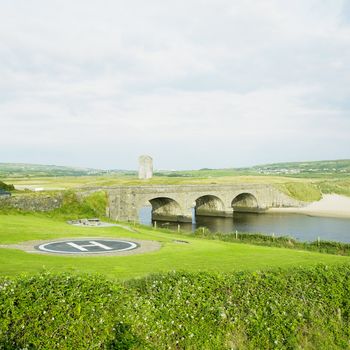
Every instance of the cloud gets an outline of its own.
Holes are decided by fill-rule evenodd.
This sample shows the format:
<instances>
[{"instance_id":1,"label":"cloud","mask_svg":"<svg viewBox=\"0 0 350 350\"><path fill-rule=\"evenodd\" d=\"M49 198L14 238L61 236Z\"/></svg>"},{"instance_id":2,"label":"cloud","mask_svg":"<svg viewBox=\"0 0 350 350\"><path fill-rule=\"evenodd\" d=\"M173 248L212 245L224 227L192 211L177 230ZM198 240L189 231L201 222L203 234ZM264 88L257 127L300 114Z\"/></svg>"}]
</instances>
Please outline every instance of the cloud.
<instances>
[{"instance_id":1,"label":"cloud","mask_svg":"<svg viewBox=\"0 0 350 350\"><path fill-rule=\"evenodd\" d=\"M151 152L160 168L190 168L255 164L260 162L349 157L350 135L349 95L350 87L350 32L349 11L345 1L256 1L233 2L228 0L208 1L109 1L24 1L0 2L0 123L5 130L0 139L0 156L3 161L19 161L83 165L110 168L135 168L138 154Z\"/></svg>"}]
</instances>

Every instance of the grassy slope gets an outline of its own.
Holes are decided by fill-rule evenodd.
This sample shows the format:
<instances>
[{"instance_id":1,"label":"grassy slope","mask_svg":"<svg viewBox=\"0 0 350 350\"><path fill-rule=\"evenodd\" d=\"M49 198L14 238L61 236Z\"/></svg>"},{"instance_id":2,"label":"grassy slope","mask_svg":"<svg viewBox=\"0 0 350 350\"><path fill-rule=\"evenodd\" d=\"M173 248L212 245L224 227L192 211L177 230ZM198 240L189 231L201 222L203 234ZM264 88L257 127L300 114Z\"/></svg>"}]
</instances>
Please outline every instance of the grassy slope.
<instances>
[{"instance_id":1,"label":"grassy slope","mask_svg":"<svg viewBox=\"0 0 350 350\"><path fill-rule=\"evenodd\" d=\"M241 270L250 270L265 269L277 267L310 266L321 262L328 264L350 262L350 258L337 256L278 248L263 247L215 241L186 237L190 244L173 243L174 238L184 239L173 234L146 228L138 228L139 233L132 233L119 227L105 228L83 228L70 226L61 220L47 218L37 215L0 215L0 244L7 244L30 240L42 240L67 237L127 237L131 239L141 239L156 240L162 242L162 248L156 252L130 256L92 257L72 257L32 254L12 249L1 249L0 260L0 275L14 275L24 272L32 273L47 269L51 271L90 272L102 273L110 278L125 279L144 276L153 273L177 270L192 271L216 271L227 272Z\"/></svg>"}]
</instances>

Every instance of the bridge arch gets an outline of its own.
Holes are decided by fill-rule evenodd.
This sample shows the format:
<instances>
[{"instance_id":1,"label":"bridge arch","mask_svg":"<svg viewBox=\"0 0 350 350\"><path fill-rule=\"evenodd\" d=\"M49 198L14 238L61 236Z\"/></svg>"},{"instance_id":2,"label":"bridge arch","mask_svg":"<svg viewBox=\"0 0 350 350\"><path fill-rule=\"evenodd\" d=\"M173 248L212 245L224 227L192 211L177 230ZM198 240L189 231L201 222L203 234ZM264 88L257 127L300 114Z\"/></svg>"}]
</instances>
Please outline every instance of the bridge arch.
<instances>
[{"instance_id":1,"label":"bridge arch","mask_svg":"<svg viewBox=\"0 0 350 350\"><path fill-rule=\"evenodd\" d=\"M220 216L224 213L225 209L225 206L223 201L218 197L214 195L204 195L200 197L198 197L195 201L195 215L210 216Z\"/></svg>"},{"instance_id":2,"label":"bridge arch","mask_svg":"<svg viewBox=\"0 0 350 350\"><path fill-rule=\"evenodd\" d=\"M161 220L176 221L182 214L182 210L180 204L175 200L169 197L156 197L148 200L152 207L151 216L152 214L152 220Z\"/></svg>"},{"instance_id":3,"label":"bridge arch","mask_svg":"<svg viewBox=\"0 0 350 350\"><path fill-rule=\"evenodd\" d=\"M231 207L233 208L233 211L240 212L254 212L258 211L259 207L259 204L257 199L253 194L248 192L243 192L245 193L241 193L234 198L231 203Z\"/></svg>"}]
</instances>

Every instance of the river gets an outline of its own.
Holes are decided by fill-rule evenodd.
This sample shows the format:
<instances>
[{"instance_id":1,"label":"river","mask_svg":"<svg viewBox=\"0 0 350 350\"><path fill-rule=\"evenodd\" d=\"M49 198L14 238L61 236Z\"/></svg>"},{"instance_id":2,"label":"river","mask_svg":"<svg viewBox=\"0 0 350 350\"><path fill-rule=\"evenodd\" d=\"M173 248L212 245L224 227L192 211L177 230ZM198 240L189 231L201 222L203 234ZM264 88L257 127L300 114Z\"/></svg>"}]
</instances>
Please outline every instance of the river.
<instances>
[{"instance_id":1,"label":"river","mask_svg":"<svg viewBox=\"0 0 350 350\"><path fill-rule=\"evenodd\" d=\"M350 219L346 218L335 218L310 216L301 214L281 213L266 214L242 213L234 213L233 218L222 218L198 216L196 219L196 224L184 223L180 223L181 230L192 232L199 227L206 227L212 232L240 232L259 233L281 235L287 235L301 241L314 241L318 239L336 241L350 243ZM157 221L157 226L177 230L179 224L175 223ZM151 225L151 222L144 217L140 222Z\"/></svg>"}]
</instances>

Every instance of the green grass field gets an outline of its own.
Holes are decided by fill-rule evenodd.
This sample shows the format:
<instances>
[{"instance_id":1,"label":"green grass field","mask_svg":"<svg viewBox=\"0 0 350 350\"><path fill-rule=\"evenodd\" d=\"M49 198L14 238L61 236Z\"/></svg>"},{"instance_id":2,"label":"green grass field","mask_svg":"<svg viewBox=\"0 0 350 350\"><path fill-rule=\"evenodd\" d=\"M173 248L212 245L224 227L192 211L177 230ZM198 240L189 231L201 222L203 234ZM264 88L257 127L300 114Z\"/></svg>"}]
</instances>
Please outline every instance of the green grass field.
<instances>
[{"instance_id":1,"label":"green grass field","mask_svg":"<svg viewBox=\"0 0 350 350\"><path fill-rule=\"evenodd\" d=\"M80 257L47 255L28 253L20 250L0 248L0 275L17 275L21 273L33 273L45 270L57 272L90 273L98 273L103 274L112 279L127 279L145 276L152 273L167 272L177 270L192 272L200 271L217 272L228 272L244 270L262 270L280 267L309 266L321 263L329 264L350 263L350 257L339 256L280 248L276 248L209 240L186 236L186 237L165 231L142 227L137 227L137 234L119 227L99 228L70 226L61 219L53 219L37 214L0 215L0 244L10 244L33 240L44 240L68 237L118 237L159 241L162 245L161 249L155 252L126 256L108 256ZM177 239L189 241L189 244L181 244L173 241Z\"/></svg>"},{"instance_id":2,"label":"green grass field","mask_svg":"<svg viewBox=\"0 0 350 350\"><path fill-rule=\"evenodd\" d=\"M72 176L50 177L18 178L5 178L1 180L8 184L13 184L18 188L22 190L27 188L30 189L40 188L46 191L52 191L73 189L77 190L89 187L118 186L131 186L174 185L197 184L240 184L244 183L257 184L271 184L288 195L298 200L309 202L320 200L323 193L335 193L350 196L350 177L296 178L283 176L263 175L220 175L211 177L199 176L196 172L196 176L190 177L181 177L155 176L151 179L147 180L140 180L135 176L122 176L118 175L98 176ZM26 191L19 191L13 195L20 194L24 194ZM34 193L32 191L28 191L29 195Z\"/></svg>"}]
</instances>

